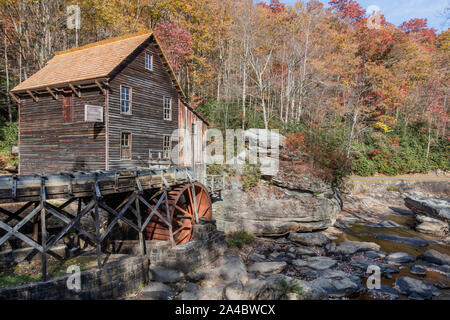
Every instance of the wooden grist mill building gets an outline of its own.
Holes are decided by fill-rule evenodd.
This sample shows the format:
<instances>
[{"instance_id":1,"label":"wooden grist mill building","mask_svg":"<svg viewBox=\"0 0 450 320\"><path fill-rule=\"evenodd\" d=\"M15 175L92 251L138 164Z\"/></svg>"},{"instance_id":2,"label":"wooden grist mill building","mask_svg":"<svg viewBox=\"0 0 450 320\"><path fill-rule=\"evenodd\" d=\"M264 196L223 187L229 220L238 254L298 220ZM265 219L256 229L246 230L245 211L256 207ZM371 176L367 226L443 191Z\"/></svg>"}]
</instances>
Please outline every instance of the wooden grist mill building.
<instances>
[{"instance_id":1,"label":"wooden grist mill building","mask_svg":"<svg viewBox=\"0 0 450 320\"><path fill-rule=\"evenodd\" d=\"M203 135L207 127L207 122L184 101L185 96L167 59L152 31L103 41L57 53L46 66L13 89L11 94L19 104L19 174L28 174L146 168L162 168L171 165L169 154L178 142L184 143L179 152L179 162L175 165L192 167L198 180L203 180L205 173ZM186 134L174 138L171 134L177 129L186 129Z\"/></svg>"}]
</instances>

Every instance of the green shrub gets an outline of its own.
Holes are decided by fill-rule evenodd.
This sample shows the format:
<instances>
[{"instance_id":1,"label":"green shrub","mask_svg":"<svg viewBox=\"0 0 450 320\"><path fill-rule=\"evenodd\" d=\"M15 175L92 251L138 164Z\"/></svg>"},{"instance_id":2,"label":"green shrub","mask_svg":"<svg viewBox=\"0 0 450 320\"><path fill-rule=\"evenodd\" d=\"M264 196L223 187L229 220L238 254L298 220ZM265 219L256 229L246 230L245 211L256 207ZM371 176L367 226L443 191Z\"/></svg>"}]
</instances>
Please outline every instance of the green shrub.
<instances>
[{"instance_id":1,"label":"green shrub","mask_svg":"<svg viewBox=\"0 0 450 320\"><path fill-rule=\"evenodd\" d=\"M350 175L352 171L352 159L348 158L345 152L343 136L344 136L344 130L342 126L338 125L336 126L315 128L308 131L306 135L306 147L308 155L311 157L315 166L325 169L326 175L324 178L333 184L340 185L348 175Z\"/></svg>"},{"instance_id":2,"label":"green shrub","mask_svg":"<svg viewBox=\"0 0 450 320\"><path fill-rule=\"evenodd\" d=\"M226 239L227 245L230 248L236 248L234 247L241 249L244 245L248 245L253 243L255 241L255 237L253 234L243 231L239 231L241 232L235 232L228 235Z\"/></svg>"},{"instance_id":3,"label":"green shrub","mask_svg":"<svg viewBox=\"0 0 450 320\"><path fill-rule=\"evenodd\" d=\"M252 188L258 184L261 180L261 174L260 167L257 165L248 164L244 167L242 181L244 189L247 190Z\"/></svg>"},{"instance_id":4,"label":"green shrub","mask_svg":"<svg viewBox=\"0 0 450 320\"><path fill-rule=\"evenodd\" d=\"M18 158L16 155L12 155L12 147L18 145L18 123L16 122L10 126L9 122L2 121L4 122L0 122L0 153L3 158L7 158L8 162L13 165L18 165Z\"/></svg>"},{"instance_id":5,"label":"green shrub","mask_svg":"<svg viewBox=\"0 0 450 320\"><path fill-rule=\"evenodd\" d=\"M427 161L426 154L428 139L428 131L426 123L412 123L407 126L400 121L391 133L381 134L368 131L359 142L353 144L353 149L355 153L353 169L355 173L361 176L371 176L377 173L393 176L396 175L412 173L427 173L431 170L440 169L450 171L449 142L445 137L439 137L433 136L428 160Z\"/></svg>"},{"instance_id":6,"label":"green shrub","mask_svg":"<svg viewBox=\"0 0 450 320\"><path fill-rule=\"evenodd\" d=\"M285 295L289 293L293 293L297 294L297 298L301 298L304 294L303 288L299 285L297 279L292 279L288 282L284 278L280 279L279 284L283 293L283 295Z\"/></svg>"},{"instance_id":7,"label":"green shrub","mask_svg":"<svg viewBox=\"0 0 450 320\"><path fill-rule=\"evenodd\" d=\"M402 191L396 186L391 186L387 187L386 191L391 192L396 192L400 193Z\"/></svg>"}]
</instances>

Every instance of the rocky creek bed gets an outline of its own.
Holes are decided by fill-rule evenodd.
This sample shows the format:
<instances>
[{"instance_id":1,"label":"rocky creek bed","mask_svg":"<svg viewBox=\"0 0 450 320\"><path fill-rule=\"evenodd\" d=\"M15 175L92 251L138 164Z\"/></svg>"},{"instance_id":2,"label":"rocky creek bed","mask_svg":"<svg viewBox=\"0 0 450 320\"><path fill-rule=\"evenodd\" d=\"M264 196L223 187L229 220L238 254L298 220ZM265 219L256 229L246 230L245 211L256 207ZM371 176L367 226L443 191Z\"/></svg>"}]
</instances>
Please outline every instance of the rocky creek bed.
<instances>
[{"instance_id":1,"label":"rocky creek bed","mask_svg":"<svg viewBox=\"0 0 450 320\"><path fill-rule=\"evenodd\" d=\"M415 214L405 206L404 197L418 197L426 194L403 194L396 191L392 192L351 194L343 197L343 208L333 226L329 226L326 230L317 232L286 232L276 237L259 237L253 244L245 246L241 249L231 249L222 257L213 264L185 274L179 271L156 268L150 270L151 283L130 299L178 299L182 300L233 299L253 300L264 299L291 299L295 300L316 299L450 299L450 247L448 243L448 235L435 235L414 230L417 224ZM368 266L377 266L381 272L381 288L368 290L367 286Z\"/></svg>"}]
</instances>

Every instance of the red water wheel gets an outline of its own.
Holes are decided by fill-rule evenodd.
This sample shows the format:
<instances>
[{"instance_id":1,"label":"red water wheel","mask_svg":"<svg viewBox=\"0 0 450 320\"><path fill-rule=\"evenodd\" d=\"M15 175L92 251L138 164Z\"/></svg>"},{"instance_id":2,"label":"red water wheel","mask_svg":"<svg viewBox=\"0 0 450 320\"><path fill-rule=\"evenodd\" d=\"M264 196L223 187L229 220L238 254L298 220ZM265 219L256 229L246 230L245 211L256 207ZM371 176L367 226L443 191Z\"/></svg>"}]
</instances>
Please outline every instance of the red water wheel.
<instances>
[{"instance_id":1,"label":"red water wheel","mask_svg":"<svg viewBox=\"0 0 450 320\"><path fill-rule=\"evenodd\" d=\"M194 199L191 184L185 184L174 187L168 194L168 198L169 212L172 217L172 233L176 245L181 245L191 240L193 235L193 226L196 224ZM212 209L210 196L206 187L199 183L194 183L195 197L195 202L197 209L199 219L204 218L210 220L212 216ZM155 215L150 221L145 230L145 236L147 240L170 240L170 231L168 226ZM158 211L165 219L167 216L164 205L164 200L161 207Z\"/></svg>"}]
</instances>

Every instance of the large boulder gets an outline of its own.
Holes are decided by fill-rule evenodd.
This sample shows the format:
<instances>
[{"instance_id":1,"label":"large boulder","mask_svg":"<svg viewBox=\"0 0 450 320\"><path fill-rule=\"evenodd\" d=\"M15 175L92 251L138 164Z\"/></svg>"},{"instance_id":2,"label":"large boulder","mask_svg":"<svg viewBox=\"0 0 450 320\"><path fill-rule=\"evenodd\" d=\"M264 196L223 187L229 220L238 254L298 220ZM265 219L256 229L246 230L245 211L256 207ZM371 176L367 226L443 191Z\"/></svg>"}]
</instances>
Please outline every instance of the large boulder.
<instances>
[{"instance_id":1,"label":"large boulder","mask_svg":"<svg viewBox=\"0 0 450 320\"><path fill-rule=\"evenodd\" d=\"M445 236L449 231L449 225L448 223L438 219L431 218L427 216L420 215L416 215L415 217L416 221L416 225L415 227L416 231L423 233L428 234L439 236Z\"/></svg>"},{"instance_id":2,"label":"large boulder","mask_svg":"<svg viewBox=\"0 0 450 320\"><path fill-rule=\"evenodd\" d=\"M384 240L401 243L411 246L421 247L425 247L428 246L429 242L428 241L418 237L404 237L395 235L385 234L377 234L374 236L378 239Z\"/></svg>"},{"instance_id":3,"label":"large boulder","mask_svg":"<svg viewBox=\"0 0 450 320\"><path fill-rule=\"evenodd\" d=\"M277 274L266 278L267 288L265 292L260 295L260 299L271 300L278 300L287 298L290 295L294 294L296 300L322 300L327 298L327 293L319 286L314 286L313 282L303 281L296 278L289 277L281 274Z\"/></svg>"},{"instance_id":4,"label":"large boulder","mask_svg":"<svg viewBox=\"0 0 450 320\"><path fill-rule=\"evenodd\" d=\"M248 271L256 274L269 275L279 273L286 267L287 263L285 262L259 262L257 263L252 264L254 265L249 266Z\"/></svg>"},{"instance_id":5,"label":"large boulder","mask_svg":"<svg viewBox=\"0 0 450 320\"><path fill-rule=\"evenodd\" d=\"M407 295L409 299L415 299L419 300L424 299L430 299L434 296L438 296L441 295L440 291L435 287L431 284L427 282L422 280L418 280L410 277L400 277L396 279L394 288L401 294Z\"/></svg>"},{"instance_id":6,"label":"large boulder","mask_svg":"<svg viewBox=\"0 0 450 320\"><path fill-rule=\"evenodd\" d=\"M164 267L152 267L149 271L150 280L158 282L169 283L174 283L178 282L184 278L184 276L183 272L177 270L162 268Z\"/></svg>"},{"instance_id":7,"label":"large boulder","mask_svg":"<svg viewBox=\"0 0 450 320\"><path fill-rule=\"evenodd\" d=\"M337 261L329 257L322 256L319 256L315 257L311 257L304 260L300 259L294 260L292 263L295 268L303 269L305 269L303 268L310 269L321 271L330 269L336 266L337 266Z\"/></svg>"},{"instance_id":8,"label":"large boulder","mask_svg":"<svg viewBox=\"0 0 450 320\"><path fill-rule=\"evenodd\" d=\"M371 242L346 241L339 244L334 251L335 253L345 255L350 255L354 254L358 252L371 251L376 251L380 250L380 246L378 244Z\"/></svg>"},{"instance_id":9,"label":"large boulder","mask_svg":"<svg viewBox=\"0 0 450 320\"><path fill-rule=\"evenodd\" d=\"M308 283L317 290L325 291L328 296L332 298L348 297L359 294L364 291L364 288L361 281L359 277L351 275L342 271L338 270L327 270L318 278Z\"/></svg>"},{"instance_id":10,"label":"large boulder","mask_svg":"<svg viewBox=\"0 0 450 320\"><path fill-rule=\"evenodd\" d=\"M415 229L419 232L440 236L448 235L449 231L450 213L450 198L415 197L406 197L404 201L406 206L414 213L416 221L416 225Z\"/></svg>"},{"instance_id":11,"label":"large boulder","mask_svg":"<svg viewBox=\"0 0 450 320\"><path fill-rule=\"evenodd\" d=\"M444 198L420 197L415 198L413 197L406 197L404 201L406 206L417 215L424 215L432 218L437 219L448 222L450 221L450 198Z\"/></svg>"},{"instance_id":12,"label":"large boulder","mask_svg":"<svg viewBox=\"0 0 450 320\"><path fill-rule=\"evenodd\" d=\"M318 194L310 192L295 191L262 183L260 183L246 194L240 187L222 192L222 201L215 202L213 206L218 215L216 218L218 229L225 232L245 231L260 235L283 235L292 232L310 232L324 230L334 225L341 210L341 201L338 195L332 191L322 194Z\"/></svg>"},{"instance_id":13,"label":"large boulder","mask_svg":"<svg viewBox=\"0 0 450 320\"><path fill-rule=\"evenodd\" d=\"M397 253L392 253L387 256L386 259L389 263L400 264L406 263L410 263L415 261L415 258L411 255L409 253L403 252L395 252Z\"/></svg>"},{"instance_id":14,"label":"large boulder","mask_svg":"<svg viewBox=\"0 0 450 320\"><path fill-rule=\"evenodd\" d=\"M291 233L289 237L290 240L297 243L307 246L323 246L330 242L330 239L326 236L322 234L318 233Z\"/></svg>"},{"instance_id":15,"label":"large boulder","mask_svg":"<svg viewBox=\"0 0 450 320\"><path fill-rule=\"evenodd\" d=\"M229 254L219 259L215 262L213 266L207 266L192 272L186 275L186 277L189 281L196 282L204 282L215 285L220 285L236 281L239 281L243 283L246 283L248 279L247 269L245 265L238 255Z\"/></svg>"},{"instance_id":16,"label":"large boulder","mask_svg":"<svg viewBox=\"0 0 450 320\"><path fill-rule=\"evenodd\" d=\"M430 249L423 253L423 254L419 255L418 260L421 260L427 263L431 263L433 264L446 266L450 266L450 256L439 252L433 249Z\"/></svg>"},{"instance_id":17,"label":"large boulder","mask_svg":"<svg viewBox=\"0 0 450 320\"><path fill-rule=\"evenodd\" d=\"M243 134L244 138L249 141L252 146L257 146L265 148L270 148L272 147L277 148L285 145L285 137L274 130L258 129L253 128L246 130Z\"/></svg>"},{"instance_id":18,"label":"large boulder","mask_svg":"<svg viewBox=\"0 0 450 320\"><path fill-rule=\"evenodd\" d=\"M174 293L172 288L160 282L155 282L151 281L147 286L143 288L140 294L143 299L148 300L172 300L174 297Z\"/></svg>"}]
</instances>

